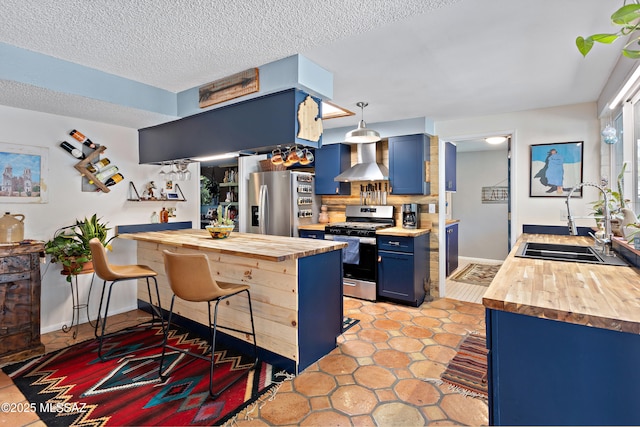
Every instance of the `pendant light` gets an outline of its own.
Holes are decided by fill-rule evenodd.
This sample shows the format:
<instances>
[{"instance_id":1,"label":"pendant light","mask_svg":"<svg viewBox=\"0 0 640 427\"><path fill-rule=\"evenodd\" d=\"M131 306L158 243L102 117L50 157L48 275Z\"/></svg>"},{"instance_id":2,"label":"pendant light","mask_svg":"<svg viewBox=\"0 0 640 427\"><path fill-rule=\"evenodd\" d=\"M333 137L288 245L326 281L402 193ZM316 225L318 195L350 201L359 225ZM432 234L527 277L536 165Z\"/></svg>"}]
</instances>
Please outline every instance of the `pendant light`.
<instances>
[{"instance_id":1,"label":"pendant light","mask_svg":"<svg viewBox=\"0 0 640 427\"><path fill-rule=\"evenodd\" d=\"M345 142L352 143L365 143L376 142L381 139L380 134L376 131L371 129L367 129L365 121L363 120L364 108L369 104L366 102L358 102L356 105L361 108L361 119L359 123L357 128L353 130L348 132L345 137Z\"/></svg>"}]
</instances>

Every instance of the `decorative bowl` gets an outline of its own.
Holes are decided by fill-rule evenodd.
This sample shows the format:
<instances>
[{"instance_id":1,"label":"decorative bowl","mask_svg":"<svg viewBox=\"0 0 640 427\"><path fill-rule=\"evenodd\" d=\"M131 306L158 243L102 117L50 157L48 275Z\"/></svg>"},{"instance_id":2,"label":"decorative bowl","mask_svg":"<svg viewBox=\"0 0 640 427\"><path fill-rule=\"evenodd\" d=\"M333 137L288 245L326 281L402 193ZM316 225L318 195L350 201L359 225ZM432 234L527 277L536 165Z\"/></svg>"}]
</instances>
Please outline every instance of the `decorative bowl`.
<instances>
[{"instance_id":1,"label":"decorative bowl","mask_svg":"<svg viewBox=\"0 0 640 427\"><path fill-rule=\"evenodd\" d=\"M217 239L222 239L226 238L230 235L233 230L235 226L233 225L218 225L214 226L210 225L206 227L207 231L209 232L212 238Z\"/></svg>"}]
</instances>

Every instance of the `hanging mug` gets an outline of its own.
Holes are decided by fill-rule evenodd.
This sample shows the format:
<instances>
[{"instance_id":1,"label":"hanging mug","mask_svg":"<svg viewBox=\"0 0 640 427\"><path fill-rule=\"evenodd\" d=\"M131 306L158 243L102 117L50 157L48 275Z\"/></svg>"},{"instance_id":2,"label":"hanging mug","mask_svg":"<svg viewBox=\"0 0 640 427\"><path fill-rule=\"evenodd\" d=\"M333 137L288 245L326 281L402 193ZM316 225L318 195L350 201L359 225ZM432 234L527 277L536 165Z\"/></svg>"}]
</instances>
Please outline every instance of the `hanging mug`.
<instances>
[{"instance_id":1,"label":"hanging mug","mask_svg":"<svg viewBox=\"0 0 640 427\"><path fill-rule=\"evenodd\" d=\"M272 152L271 160L272 164L279 165L283 163L284 161L282 150L279 147L275 149Z\"/></svg>"}]
</instances>

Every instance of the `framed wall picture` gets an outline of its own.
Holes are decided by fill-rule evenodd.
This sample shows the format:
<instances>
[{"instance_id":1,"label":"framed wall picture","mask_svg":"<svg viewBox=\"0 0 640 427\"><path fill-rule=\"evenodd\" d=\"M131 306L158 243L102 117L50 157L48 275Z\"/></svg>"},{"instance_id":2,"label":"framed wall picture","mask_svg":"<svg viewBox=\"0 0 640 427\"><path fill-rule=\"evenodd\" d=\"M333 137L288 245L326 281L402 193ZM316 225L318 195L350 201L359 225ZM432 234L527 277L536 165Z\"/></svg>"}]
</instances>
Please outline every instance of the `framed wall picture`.
<instances>
[{"instance_id":1,"label":"framed wall picture","mask_svg":"<svg viewBox=\"0 0 640 427\"><path fill-rule=\"evenodd\" d=\"M0 143L0 170L2 174L0 178L0 203L48 203L48 148L4 143Z\"/></svg>"},{"instance_id":2,"label":"framed wall picture","mask_svg":"<svg viewBox=\"0 0 640 427\"><path fill-rule=\"evenodd\" d=\"M566 197L572 188L582 182L583 176L583 141L531 145L530 178L530 197ZM573 193L572 197L582 198L582 189L580 188Z\"/></svg>"}]
</instances>

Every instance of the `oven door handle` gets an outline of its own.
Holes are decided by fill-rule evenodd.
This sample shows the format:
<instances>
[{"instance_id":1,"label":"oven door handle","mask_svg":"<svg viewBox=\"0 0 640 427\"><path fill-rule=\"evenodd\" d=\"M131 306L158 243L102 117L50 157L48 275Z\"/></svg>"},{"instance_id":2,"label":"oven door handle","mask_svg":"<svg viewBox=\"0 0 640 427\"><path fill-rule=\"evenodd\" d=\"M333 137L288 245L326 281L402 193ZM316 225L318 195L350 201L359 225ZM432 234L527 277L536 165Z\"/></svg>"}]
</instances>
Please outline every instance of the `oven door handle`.
<instances>
[{"instance_id":1,"label":"oven door handle","mask_svg":"<svg viewBox=\"0 0 640 427\"><path fill-rule=\"evenodd\" d=\"M343 279L343 285L354 287L357 287L357 283L353 282L349 282L347 279Z\"/></svg>"}]
</instances>

